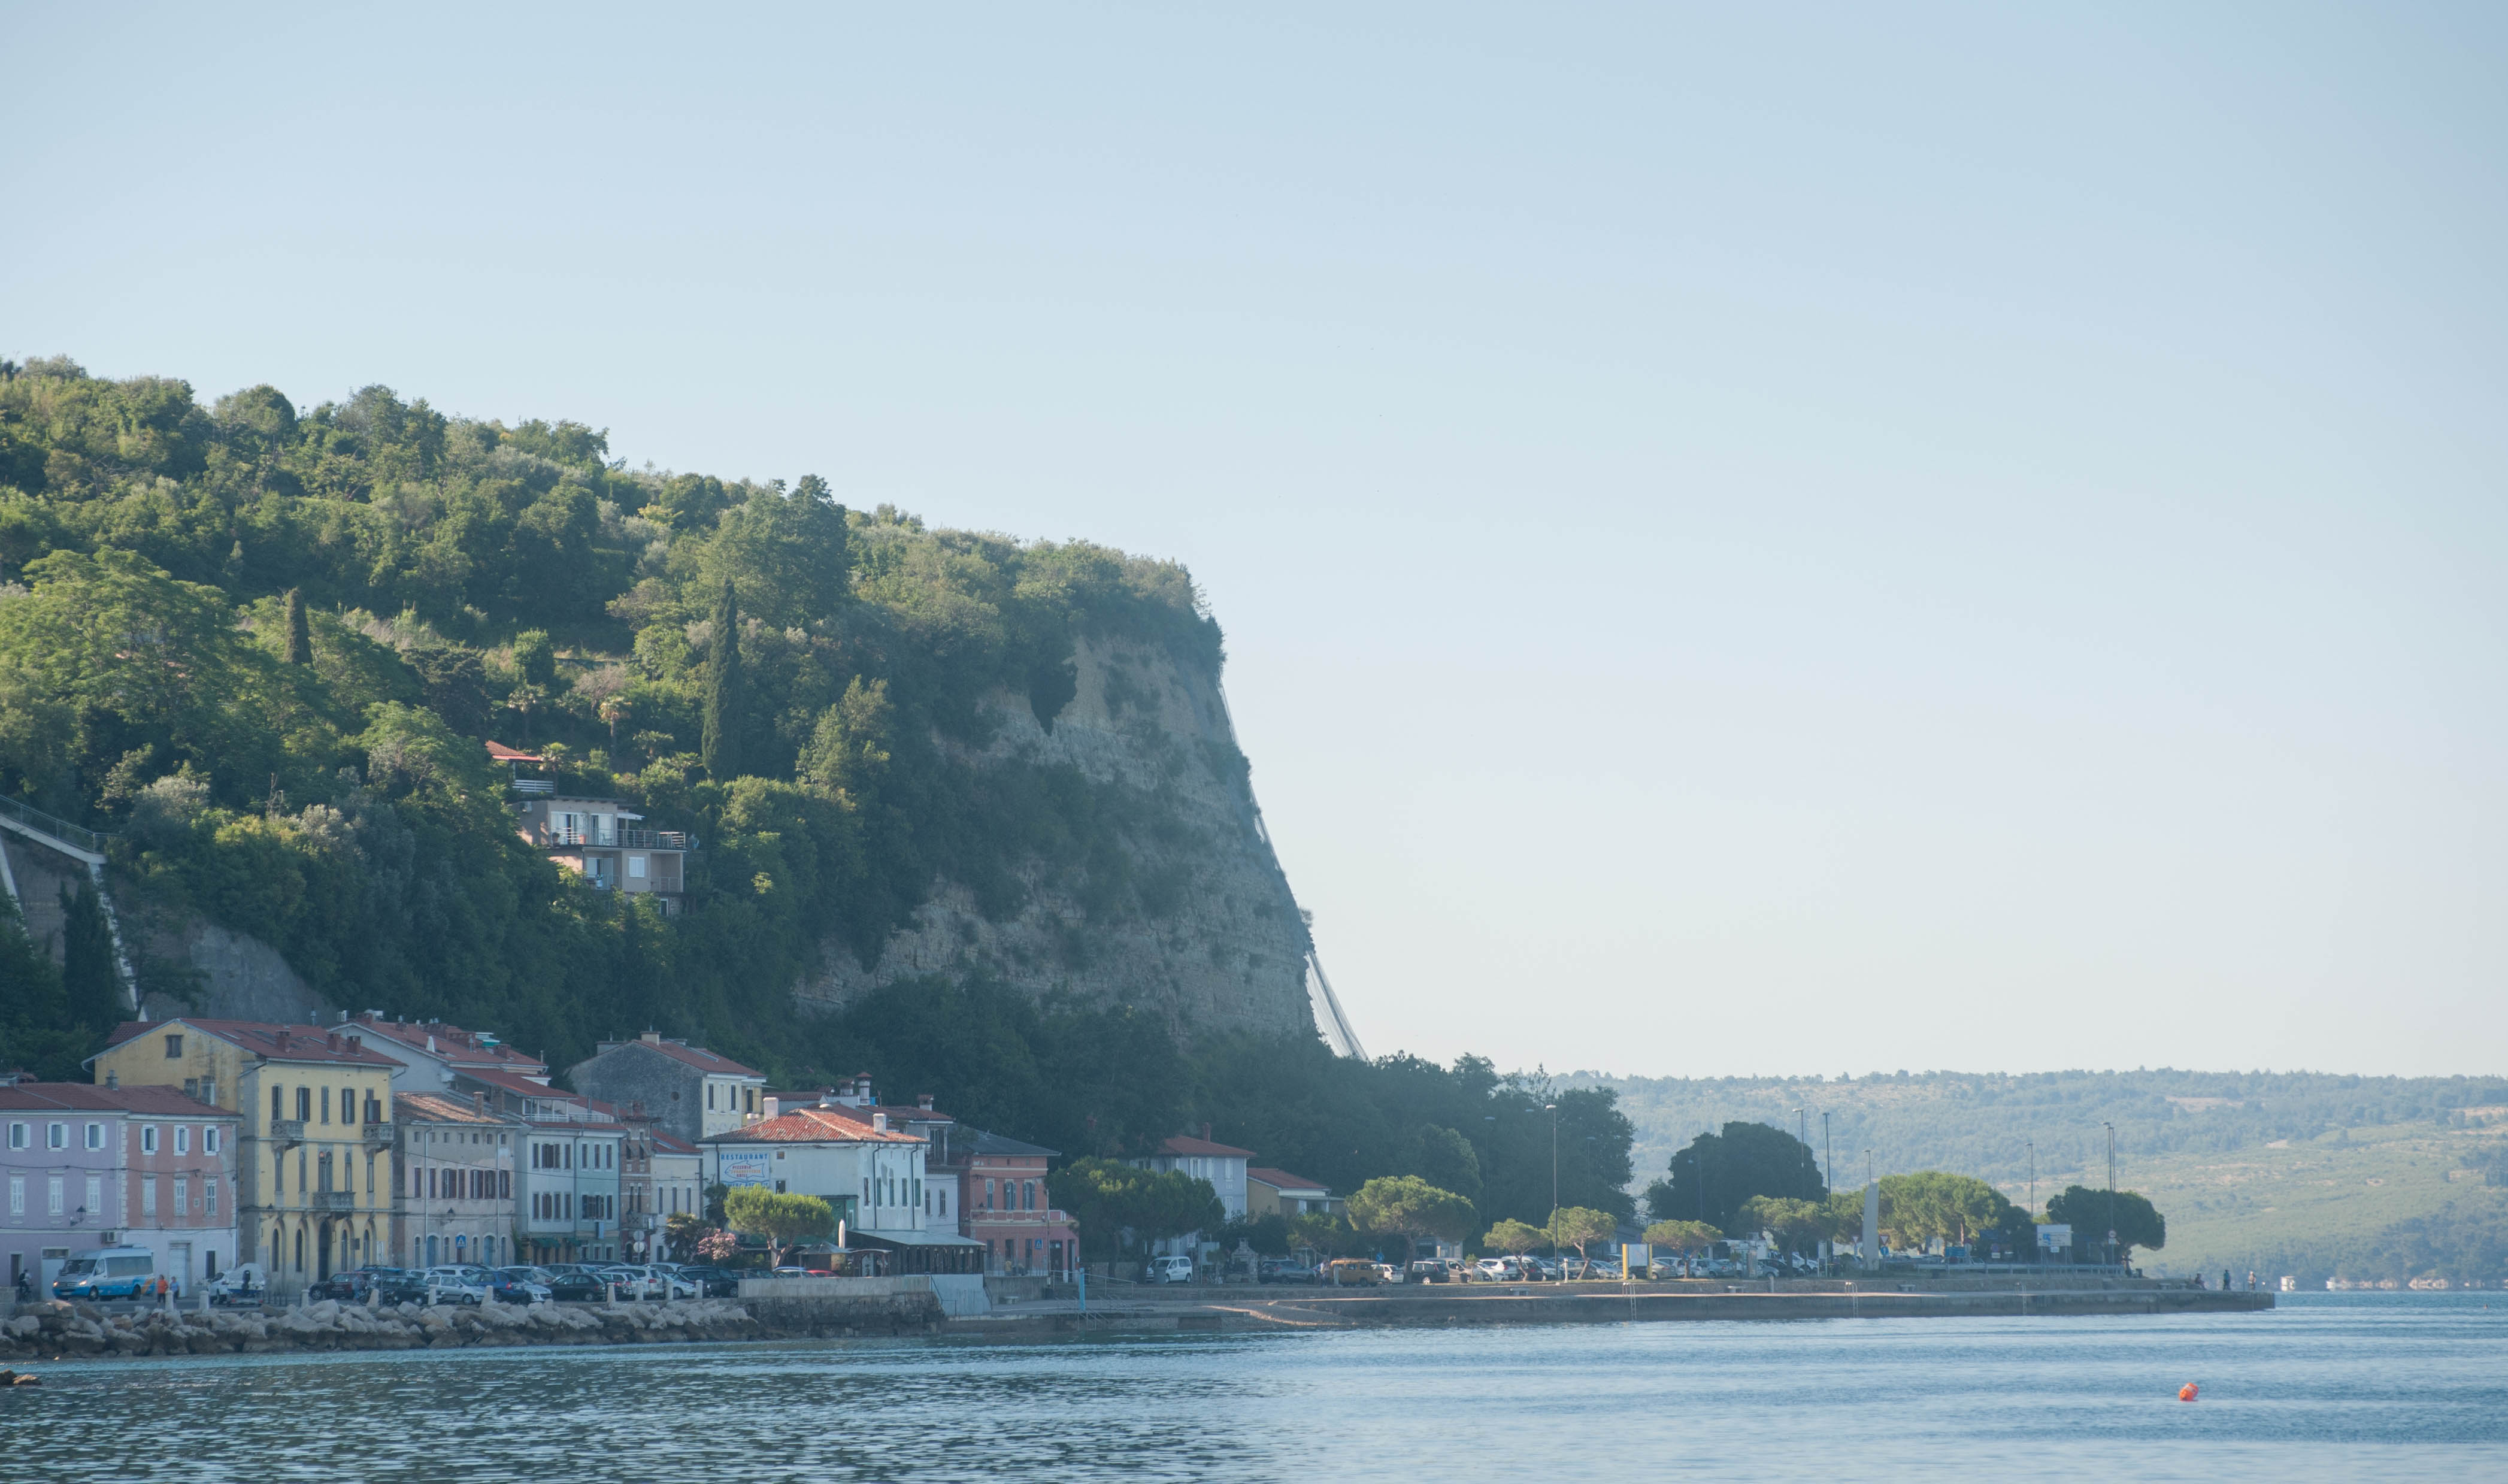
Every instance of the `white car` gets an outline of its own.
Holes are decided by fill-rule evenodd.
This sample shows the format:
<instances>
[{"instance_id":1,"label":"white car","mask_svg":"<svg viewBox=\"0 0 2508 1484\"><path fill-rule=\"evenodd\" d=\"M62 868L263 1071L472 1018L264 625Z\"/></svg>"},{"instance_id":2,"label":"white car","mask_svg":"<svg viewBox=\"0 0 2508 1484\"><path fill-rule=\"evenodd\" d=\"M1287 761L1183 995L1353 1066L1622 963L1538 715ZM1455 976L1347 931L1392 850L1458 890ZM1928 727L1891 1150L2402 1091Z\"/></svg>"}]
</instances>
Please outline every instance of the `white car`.
<instances>
[{"instance_id":1,"label":"white car","mask_svg":"<svg viewBox=\"0 0 2508 1484\"><path fill-rule=\"evenodd\" d=\"M665 1300L700 1297L702 1293L698 1284L682 1276L673 1266L654 1264L630 1269L645 1280L644 1296Z\"/></svg>"},{"instance_id":2,"label":"white car","mask_svg":"<svg viewBox=\"0 0 2508 1484\"><path fill-rule=\"evenodd\" d=\"M1150 1259L1145 1276L1148 1281L1160 1283L1183 1283L1192 1281L1194 1268L1192 1257L1184 1255L1168 1255Z\"/></svg>"},{"instance_id":3,"label":"white car","mask_svg":"<svg viewBox=\"0 0 2508 1484\"><path fill-rule=\"evenodd\" d=\"M489 1301L490 1289L483 1271L461 1266L440 1266L424 1270L421 1277L426 1292L426 1302L430 1304L460 1304L483 1306Z\"/></svg>"},{"instance_id":4,"label":"white car","mask_svg":"<svg viewBox=\"0 0 2508 1484\"><path fill-rule=\"evenodd\" d=\"M260 1302L267 1292L267 1275L259 1263L245 1263L232 1267L211 1281L208 1290L209 1302L213 1305L226 1306Z\"/></svg>"},{"instance_id":5,"label":"white car","mask_svg":"<svg viewBox=\"0 0 2508 1484\"><path fill-rule=\"evenodd\" d=\"M1473 1275L1483 1281L1509 1282L1525 1280L1527 1276L1525 1265L1521 1259L1512 1257L1486 1257L1473 1263Z\"/></svg>"}]
</instances>

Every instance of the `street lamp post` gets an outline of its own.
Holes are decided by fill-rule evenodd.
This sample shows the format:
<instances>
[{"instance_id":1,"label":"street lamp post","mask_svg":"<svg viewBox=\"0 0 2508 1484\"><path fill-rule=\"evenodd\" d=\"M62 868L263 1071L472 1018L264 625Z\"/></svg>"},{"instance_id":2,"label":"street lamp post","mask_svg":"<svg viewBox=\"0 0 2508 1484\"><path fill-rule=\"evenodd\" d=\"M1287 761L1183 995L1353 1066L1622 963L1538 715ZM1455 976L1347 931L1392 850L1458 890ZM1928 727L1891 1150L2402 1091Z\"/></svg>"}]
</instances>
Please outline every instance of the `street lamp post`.
<instances>
[{"instance_id":1,"label":"street lamp post","mask_svg":"<svg viewBox=\"0 0 2508 1484\"><path fill-rule=\"evenodd\" d=\"M1553 1201L1549 1223L1550 1243L1554 1264L1559 1261L1559 1244L1557 1229L1559 1206L1559 1174L1557 1103L1545 1104L1545 1109L1551 1116L1553 1166Z\"/></svg>"},{"instance_id":2,"label":"street lamp post","mask_svg":"<svg viewBox=\"0 0 2508 1484\"><path fill-rule=\"evenodd\" d=\"M2115 1146L2113 1123L2102 1123L2107 1132L2107 1181L2109 1225L2108 1234L2108 1260L2112 1266L2118 1262L2118 1236L2116 1228Z\"/></svg>"}]
</instances>

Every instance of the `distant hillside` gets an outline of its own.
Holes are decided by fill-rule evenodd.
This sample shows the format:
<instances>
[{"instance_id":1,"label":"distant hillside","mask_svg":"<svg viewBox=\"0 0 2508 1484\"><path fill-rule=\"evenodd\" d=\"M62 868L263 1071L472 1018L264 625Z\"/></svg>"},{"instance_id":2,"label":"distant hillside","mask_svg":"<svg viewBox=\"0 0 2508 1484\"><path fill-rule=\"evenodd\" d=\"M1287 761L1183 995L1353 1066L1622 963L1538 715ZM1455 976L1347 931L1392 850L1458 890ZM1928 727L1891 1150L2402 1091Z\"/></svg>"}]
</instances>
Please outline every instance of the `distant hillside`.
<instances>
[{"instance_id":1,"label":"distant hillside","mask_svg":"<svg viewBox=\"0 0 2508 1484\"><path fill-rule=\"evenodd\" d=\"M1573 1075L1563 1082L1613 1089L1638 1133L1632 1160L1639 1186L1663 1172L1673 1152L1704 1129L1737 1118L1808 1132L1819 1152L1825 1112L1839 1186L1861 1184L1868 1146L1877 1173L1936 1169L1973 1174L2025 1201L2034 1142L2039 1200L2071 1183L2104 1183L2107 1123L2115 1125L2118 1184L2151 1195L2170 1223L2170 1243L2146 1265L2153 1271L2248 1270L2306 1277L2408 1277L2433 1271L2497 1280L2508 1273L2508 1192L2490 1182L2508 1177L2508 1077L2381 1078L2310 1073L2214 1073L2163 1069L2013 1075L1934 1072L1845 1078L1647 1079Z\"/></svg>"}]
</instances>

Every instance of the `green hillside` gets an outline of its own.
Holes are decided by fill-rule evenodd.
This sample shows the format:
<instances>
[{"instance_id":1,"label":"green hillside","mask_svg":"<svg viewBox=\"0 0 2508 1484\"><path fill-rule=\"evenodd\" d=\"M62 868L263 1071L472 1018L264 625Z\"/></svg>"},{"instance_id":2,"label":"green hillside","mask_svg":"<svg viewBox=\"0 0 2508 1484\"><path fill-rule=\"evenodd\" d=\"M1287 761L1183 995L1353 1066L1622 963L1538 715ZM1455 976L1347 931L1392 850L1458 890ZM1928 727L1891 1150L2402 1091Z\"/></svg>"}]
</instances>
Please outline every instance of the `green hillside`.
<instances>
[{"instance_id":1,"label":"green hillside","mask_svg":"<svg viewBox=\"0 0 2508 1484\"><path fill-rule=\"evenodd\" d=\"M1807 1132L1820 1152L1825 1112L1839 1186L1861 1184L1867 1147L1879 1174L1936 1169L1986 1178L2016 1203L2027 1201L2033 1153L2039 1201L2071 1183L2100 1186L2106 1181L2106 1128L2115 1126L2118 1186L2149 1195L2168 1221L2169 1243L2145 1261L2146 1271L2292 1274L2313 1284L2330 1276L2508 1279L2508 1080L2493 1077L2380 1078L2310 1073L2208 1073L2163 1069L2013 1075L1924 1072L1844 1078L1606 1079L1579 1075L1566 1081L1612 1089L1639 1132L1632 1159L1641 1184L1664 1171L1674 1150L1710 1125L1740 1118Z\"/></svg>"},{"instance_id":2,"label":"green hillside","mask_svg":"<svg viewBox=\"0 0 2508 1484\"><path fill-rule=\"evenodd\" d=\"M987 757L1004 697L1047 727L1074 699L1078 641L1116 640L1216 684L1222 639L1183 568L1081 542L1021 542L843 506L816 476L766 483L632 469L579 423L456 418L379 387L305 410L267 386L202 402L176 379L97 379L63 359L0 364L0 794L114 835L112 896L134 942L159 925L203 919L268 943L333 1006L487 1027L565 1067L604 1037L651 1028L712 1046L796 1087L869 1070L880 1088L1075 1155L1130 1152L1195 1124L1345 1192L1376 1174L1425 1174L1498 1216L1543 1220L1552 1195L1546 1089L1482 1062L1338 1061L1313 1038L1215 1034L1130 1003L1074 1004L1014 991L972 968L894 983L825 1016L798 1012L792 991L832 936L868 957L943 878L1002 913L1038 878L1057 881L1079 911L1058 951L1085 961L1096 930L1152 925L1188 938L1172 878L1131 867L1147 840L1170 858L1210 846L1175 818L1162 784L1116 785L1022 756ZM519 840L486 738L556 759L565 784L629 799L652 826L694 834L683 913L590 887ZM69 1079L119 1016L109 946L95 901L80 897L50 946L0 910L0 1061ZM1627 1208L1629 1129L1605 1094L1557 1098L1574 1144L1560 1180L1568 1204ZM1217 745L1153 751L1164 780L1192 771L1242 792L1247 760ZM176 1005L196 988L180 963L141 957L143 987Z\"/></svg>"}]
</instances>

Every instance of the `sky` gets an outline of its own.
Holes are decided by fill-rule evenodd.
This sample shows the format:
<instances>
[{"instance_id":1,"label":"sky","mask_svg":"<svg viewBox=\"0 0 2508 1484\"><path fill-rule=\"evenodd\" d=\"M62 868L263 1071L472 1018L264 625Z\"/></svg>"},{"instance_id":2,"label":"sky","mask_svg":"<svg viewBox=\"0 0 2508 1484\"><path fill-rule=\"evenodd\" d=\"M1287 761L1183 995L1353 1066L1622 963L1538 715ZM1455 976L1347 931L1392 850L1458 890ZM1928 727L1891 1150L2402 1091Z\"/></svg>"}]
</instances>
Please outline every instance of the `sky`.
<instances>
[{"instance_id":1,"label":"sky","mask_svg":"<svg viewBox=\"0 0 2508 1484\"><path fill-rule=\"evenodd\" d=\"M1367 1048L1654 1076L2163 1065L2435 1074L2508 1072L2508 10L2480 6L1730 7L0 7L0 356L68 353L100 375L181 375L205 397L267 381L307 405L378 382L459 415L585 421L633 464L762 478L824 474L844 501L1035 538L1085 538L1187 563L1228 634L1228 693L1272 838Z\"/></svg>"}]
</instances>

